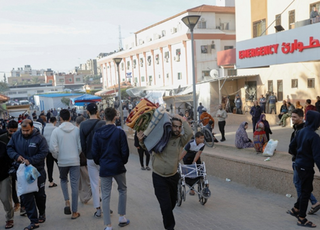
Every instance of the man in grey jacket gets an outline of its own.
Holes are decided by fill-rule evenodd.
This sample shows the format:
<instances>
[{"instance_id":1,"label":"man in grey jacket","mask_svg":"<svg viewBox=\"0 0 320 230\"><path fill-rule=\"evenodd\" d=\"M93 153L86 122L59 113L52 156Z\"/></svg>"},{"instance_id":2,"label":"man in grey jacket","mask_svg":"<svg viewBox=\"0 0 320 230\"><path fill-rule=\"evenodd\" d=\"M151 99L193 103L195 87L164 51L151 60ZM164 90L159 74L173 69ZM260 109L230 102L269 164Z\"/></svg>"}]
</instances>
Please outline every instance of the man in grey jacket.
<instances>
[{"instance_id":1,"label":"man in grey jacket","mask_svg":"<svg viewBox=\"0 0 320 230\"><path fill-rule=\"evenodd\" d=\"M72 195L72 215L71 219L75 219L79 217L81 213L78 213L78 194L80 174L80 158L79 156L81 152L79 129L70 122L71 118L70 112L64 108L60 113L60 119L62 123L59 127L55 129L52 133L50 141L50 152L52 153L53 157L57 159L59 168L60 176L60 182L65 201L64 213L69 216L71 213L68 188L68 174L70 174L71 187Z\"/></svg>"}]
</instances>

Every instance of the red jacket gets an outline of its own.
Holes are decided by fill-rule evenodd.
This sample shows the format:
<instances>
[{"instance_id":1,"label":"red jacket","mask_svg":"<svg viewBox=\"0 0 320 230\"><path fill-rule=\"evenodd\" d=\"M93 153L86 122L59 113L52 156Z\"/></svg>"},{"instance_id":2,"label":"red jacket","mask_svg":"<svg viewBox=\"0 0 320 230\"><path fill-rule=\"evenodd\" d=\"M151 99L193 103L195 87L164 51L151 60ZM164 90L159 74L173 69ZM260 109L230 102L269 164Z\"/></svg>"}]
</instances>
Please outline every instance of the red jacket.
<instances>
[{"instance_id":1,"label":"red jacket","mask_svg":"<svg viewBox=\"0 0 320 230\"><path fill-rule=\"evenodd\" d=\"M306 115L309 110L317 111L315 106L310 104L311 105L306 106L305 110L305 114L304 118L306 121Z\"/></svg>"}]
</instances>

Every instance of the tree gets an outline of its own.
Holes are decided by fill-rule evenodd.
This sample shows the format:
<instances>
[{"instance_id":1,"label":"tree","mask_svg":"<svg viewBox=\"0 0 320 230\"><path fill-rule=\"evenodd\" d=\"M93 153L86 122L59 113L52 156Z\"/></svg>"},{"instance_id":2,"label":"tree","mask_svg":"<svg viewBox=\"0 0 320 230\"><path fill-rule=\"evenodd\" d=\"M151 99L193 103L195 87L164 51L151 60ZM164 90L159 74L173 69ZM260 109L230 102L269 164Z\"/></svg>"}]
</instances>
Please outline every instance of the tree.
<instances>
[{"instance_id":1,"label":"tree","mask_svg":"<svg viewBox=\"0 0 320 230\"><path fill-rule=\"evenodd\" d=\"M8 84L5 82L0 82L0 93L4 92L8 90L9 90Z\"/></svg>"},{"instance_id":2,"label":"tree","mask_svg":"<svg viewBox=\"0 0 320 230\"><path fill-rule=\"evenodd\" d=\"M65 104L67 106L69 106L70 100L70 98L63 97L61 100L61 102Z\"/></svg>"}]
</instances>

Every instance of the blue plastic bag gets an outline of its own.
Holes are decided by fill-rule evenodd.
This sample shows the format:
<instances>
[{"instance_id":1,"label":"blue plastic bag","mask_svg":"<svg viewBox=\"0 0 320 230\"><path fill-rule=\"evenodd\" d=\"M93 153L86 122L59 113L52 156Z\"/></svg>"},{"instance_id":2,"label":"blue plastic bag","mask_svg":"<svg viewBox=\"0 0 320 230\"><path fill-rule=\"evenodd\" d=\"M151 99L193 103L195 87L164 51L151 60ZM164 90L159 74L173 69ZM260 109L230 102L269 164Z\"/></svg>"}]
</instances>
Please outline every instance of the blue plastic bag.
<instances>
[{"instance_id":1,"label":"blue plastic bag","mask_svg":"<svg viewBox=\"0 0 320 230\"><path fill-rule=\"evenodd\" d=\"M25 178L28 183L31 184L40 176L40 174L36 168L30 164L31 165L26 166L25 170L24 174L25 172Z\"/></svg>"}]
</instances>

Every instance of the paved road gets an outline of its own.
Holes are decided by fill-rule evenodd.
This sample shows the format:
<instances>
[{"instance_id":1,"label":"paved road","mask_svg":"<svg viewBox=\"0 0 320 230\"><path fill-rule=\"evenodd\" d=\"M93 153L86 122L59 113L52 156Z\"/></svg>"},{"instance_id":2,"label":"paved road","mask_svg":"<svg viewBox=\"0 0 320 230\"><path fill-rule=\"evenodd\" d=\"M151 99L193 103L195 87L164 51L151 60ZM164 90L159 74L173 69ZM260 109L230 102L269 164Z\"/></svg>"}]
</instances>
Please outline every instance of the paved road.
<instances>
[{"instance_id":1,"label":"paved road","mask_svg":"<svg viewBox=\"0 0 320 230\"><path fill-rule=\"evenodd\" d=\"M182 207L176 207L174 211L176 219L176 229L181 230L197 229L206 230L236 230L243 229L247 230L294 229L302 229L296 225L296 219L285 213L288 208L291 208L294 202L294 198L287 198L286 196L274 194L243 186L233 182L227 182L209 175L210 188L213 194L205 206L200 205L195 195L192 197L188 195L186 202L182 203ZM137 155L132 154L128 164L127 183L128 187L127 216L131 221L130 225L124 228L117 227L118 218L117 211L117 193L116 186L113 187L112 196L111 207L115 212L112 217L112 221L114 225L114 229L151 230L159 230L163 229L161 215L158 203L154 195L153 190L150 171L144 171L140 170L139 163ZM75 220L71 220L70 217L63 214L64 202L60 186L53 188L46 188L47 196L47 221L41 225L41 229L64 229L68 230L75 229L79 230L90 229L104 229L103 220L94 218L93 215L94 211L91 199L88 204L84 205L79 202L79 210L81 217ZM30 223L26 217L15 216L15 229L22 229ZM316 215L310 217L311 220L320 225L320 218ZM55 180L59 184L57 167L55 168L54 175ZM0 223L4 225L4 211L1 211L0 219Z\"/></svg>"}]
</instances>

